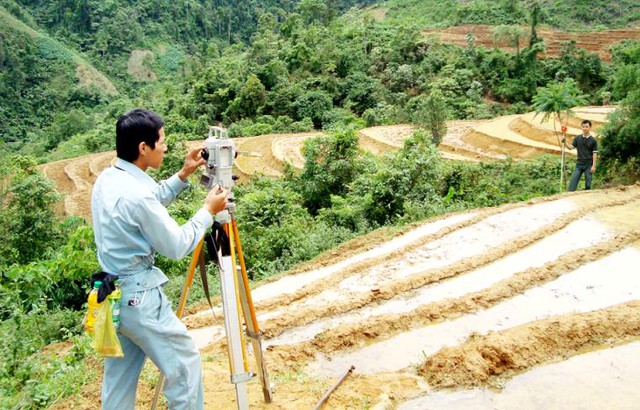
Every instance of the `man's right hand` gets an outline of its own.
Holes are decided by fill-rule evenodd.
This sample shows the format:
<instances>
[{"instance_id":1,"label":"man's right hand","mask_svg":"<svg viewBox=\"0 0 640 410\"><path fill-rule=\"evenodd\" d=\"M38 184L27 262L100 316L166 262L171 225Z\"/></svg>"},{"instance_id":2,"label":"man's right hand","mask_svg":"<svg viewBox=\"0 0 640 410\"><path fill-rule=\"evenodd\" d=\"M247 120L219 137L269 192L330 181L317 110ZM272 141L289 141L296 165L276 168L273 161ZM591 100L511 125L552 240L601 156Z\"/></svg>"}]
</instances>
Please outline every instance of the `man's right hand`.
<instances>
[{"instance_id":1,"label":"man's right hand","mask_svg":"<svg viewBox=\"0 0 640 410\"><path fill-rule=\"evenodd\" d=\"M213 215L225 209L227 205L227 201L228 191L218 186L214 186L209 192L206 197L204 201L204 207Z\"/></svg>"}]
</instances>

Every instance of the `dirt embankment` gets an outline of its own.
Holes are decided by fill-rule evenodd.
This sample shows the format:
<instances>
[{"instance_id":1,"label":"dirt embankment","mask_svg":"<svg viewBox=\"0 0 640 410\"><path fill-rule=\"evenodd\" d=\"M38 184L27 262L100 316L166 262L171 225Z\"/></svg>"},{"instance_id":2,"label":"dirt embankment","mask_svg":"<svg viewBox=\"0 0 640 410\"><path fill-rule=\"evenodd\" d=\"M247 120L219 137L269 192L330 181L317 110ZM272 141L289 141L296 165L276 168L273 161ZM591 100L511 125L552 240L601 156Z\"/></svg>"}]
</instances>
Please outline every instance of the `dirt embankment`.
<instances>
[{"instance_id":1,"label":"dirt embankment","mask_svg":"<svg viewBox=\"0 0 640 410\"><path fill-rule=\"evenodd\" d=\"M640 39L640 28L629 28L623 29L584 33L559 31L546 29L537 29L537 36L546 42L546 49L541 57L559 57L564 43L575 41L576 47L598 55L604 61L610 62L612 58L610 50L612 45L618 44L627 39ZM423 35L435 37L442 42L455 44L463 47L467 47L467 37L469 33L473 35L475 44L490 48L495 47L515 52L517 48L505 40L498 41L492 31L493 26L483 25L463 25L440 30L422 30ZM529 44L529 37L525 34L519 41L520 50ZM523 33L529 33L531 28L527 26L521 26Z\"/></svg>"}]
</instances>

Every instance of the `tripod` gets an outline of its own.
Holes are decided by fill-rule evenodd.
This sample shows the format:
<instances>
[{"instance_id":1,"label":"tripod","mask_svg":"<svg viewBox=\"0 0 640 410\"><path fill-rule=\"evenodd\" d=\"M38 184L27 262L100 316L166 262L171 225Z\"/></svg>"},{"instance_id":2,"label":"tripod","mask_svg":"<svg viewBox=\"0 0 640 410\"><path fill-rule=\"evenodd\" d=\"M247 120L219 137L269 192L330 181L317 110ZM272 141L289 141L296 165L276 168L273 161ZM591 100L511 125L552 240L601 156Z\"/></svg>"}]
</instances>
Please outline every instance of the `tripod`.
<instances>
[{"instance_id":1,"label":"tripod","mask_svg":"<svg viewBox=\"0 0 640 410\"><path fill-rule=\"evenodd\" d=\"M262 335L259 328L250 291L247 273L235 215L235 204L231 193L227 210L219 214L218 220L222 225L220 234L227 237L214 246L221 277L221 295L228 350L231 382L235 385L238 409L243 410L248 409L248 395L246 383L256 374L248 370L246 346L242 330L242 318L246 326L246 334L251 340L253 353L255 357L265 402L271 403L271 390L267 372L264 362L262 347ZM182 318L188 293L195 275L196 266L200 265L202 273L204 267L203 238L194 250L176 313L177 317ZM155 410L164 382L164 377L161 373L153 398L151 408ZM212 247L209 246L210 256L212 257ZM240 270L235 262L239 263Z\"/></svg>"}]
</instances>

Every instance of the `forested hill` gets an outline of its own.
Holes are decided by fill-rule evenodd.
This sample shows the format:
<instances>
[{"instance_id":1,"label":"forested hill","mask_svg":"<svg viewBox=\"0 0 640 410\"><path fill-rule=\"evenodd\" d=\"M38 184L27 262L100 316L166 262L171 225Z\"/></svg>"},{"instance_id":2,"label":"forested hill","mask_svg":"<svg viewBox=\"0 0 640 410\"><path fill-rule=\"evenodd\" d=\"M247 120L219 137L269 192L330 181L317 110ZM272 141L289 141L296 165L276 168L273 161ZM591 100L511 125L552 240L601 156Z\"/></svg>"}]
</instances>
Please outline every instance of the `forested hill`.
<instances>
[{"instance_id":1,"label":"forested hill","mask_svg":"<svg viewBox=\"0 0 640 410\"><path fill-rule=\"evenodd\" d=\"M515 159L464 162L443 158L438 147L450 123L478 123L498 116L503 126L511 115L534 111L555 116L579 105L616 107L602 127L594 189L640 180L640 43L627 38L610 45L610 60L579 47L580 42L563 42L556 53L545 53L550 30L582 29L600 40L606 36L593 30L638 25L638 0L411 0L379 2L348 0L0 0L0 282L0 408L70 408L66 396L83 393L82 407L99 394L99 366L81 324L90 273L99 270L91 225L81 218L56 212L64 191L87 193L98 168L84 154L106 152L92 157L103 165L114 146L114 126L119 115L137 106L155 110L165 118L169 151L154 178L164 179L180 169L188 141L201 140L210 125L222 123L230 134L273 146L266 134L314 132L325 136L305 141L303 169L289 168L283 178L254 178L234 189L247 265L257 281L278 275L327 251L326 258L358 256L348 240L370 233L376 242L428 218L485 207L491 209L442 225L417 242L428 243L451 234L464 236L476 221L485 232L487 217L503 218L498 205L556 194L562 190L560 156L543 156L526 162ZM398 150L383 156L369 154L358 146L362 128L400 124L415 131ZM466 31L463 44L452 44L425 33L426 29L480 22L491 26L485 32L518 44L514 50L478 41ZM569 217L555 215L554 229L541 229L537 217L514 219L533 220L531 240L513 239L507 248L481 250L483 255L508 255L591 215L571 206ZM159 255L154 262L172 281L164 288L170 300L178 301L189 258L178 261ZM167 209L180 224L200 209L204 191L193 174L192 188ZM637 190L624 189L604 192L613 215L630 215L637 210ZM372 304L401 288L364 290ZM477 264L472 255L454 266L460 274ZM638 239L626 230L620 235L626 245ZM50 171L62 176L58 188L49 179ZM200 286L189 295L192 300L205 297ZM344 345L344 333L326 346ZM508 209L534 209L532 201ZM351 405L373 403L363 395ZM321 280L330 286L348 277ZM521 235L507 219L504 228ZM409 292L418 290L412 277ZM272 336L287 330L273 327ZM615 248L603 247L600 256Z\"/></svg>"},{"instance_id":2,"label":"forested hill","mask_svg":"<svg viewBox=\"0 0 640 410\"><path fill-rule=\"evenodd\" d=\"M473 53L423 40L420 29L481 22L502 26L502 36L518 31L516 25L551 25L565 29L588 30L626 26L640 17L640 4L630 0L605 1L485 0L458 1L454 0L392 0L385 2L365 0L197 0L58 0L0 0L0 150L35 156L43 162L112 148L109 136L116 115L134 106L145 106L169 116L174 131L192 135L217 122L233 127L234 135L255 135L266 132L293 132L336 128L337 124L373 125L416 121L428 97L442 92L450 120L484 118L525 110L537 88L553 80L575 79L592 104L617 93L598 57L569 46L560 60L542 63L535 60L540 48L524 50L515 57L498 51Z\"/></svg>"},{"instance_id":3,"label":"forested hill","mask_svg":"<svg viewBox=\"0 0 640 410\"><path fill-rule=\"evenodd\" d=\"M485 24L492 25L517 24L530 24L531 10L539 8L538 20L540 24L566 31L591 31L612 28L622 28L640 20L640 3L635 0L571 0L541 1L531 0L527 1L515 0L390 0L372 10L373 15L381 17L391 23L413 23L425 28L442 28L465 24Z\"/></svg>"},{"instance_id":4,"label":"forested hill","mask_svg":"<svg viewBox=\"0 0 640 410\"><path fill-rule=\"evenodd\" d=\"M329 21L350 7L366 5L372 1L345 0L324 2L275 0L271 1L239 0L226 1L162 0L133 1L129 0L73 0L53 1L31 0L0 0L0 97L3 103L0 107L0 141L9 143L9 147L39 156L76 133L84 131L96 122L89 112L112 101L117 88L124 96L134 97L138 95L140 83L130 68L131 52L137 49L152 49L156 50L155 72L178 83L175 76L189 55L200 54L213 44L221 48L225 45L248 43L262 14L270 13L282 21L289 13L296 12L308 20ZM148 65L147 54L142 54L141 64ZM92 62L79 64L79 59ZM73 118L61 118L70 113ZM91 63L101 72L97 74Z\"/></svg>"}]
</instances>

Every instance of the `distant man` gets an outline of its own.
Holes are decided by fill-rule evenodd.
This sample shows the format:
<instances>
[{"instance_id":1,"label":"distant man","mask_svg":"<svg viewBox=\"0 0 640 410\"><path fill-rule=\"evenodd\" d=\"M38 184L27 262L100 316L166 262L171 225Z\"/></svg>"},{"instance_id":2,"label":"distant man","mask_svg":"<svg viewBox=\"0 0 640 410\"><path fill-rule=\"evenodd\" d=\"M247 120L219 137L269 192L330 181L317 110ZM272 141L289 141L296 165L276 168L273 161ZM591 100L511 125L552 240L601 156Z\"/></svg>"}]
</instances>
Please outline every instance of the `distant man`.
<instances>
[{"instance_id":1,"label":"distant man","mask_svg":"<svg viewBox=\"0 0 640 410\"><path fill-rule=\"evenodd\" d=\"M591 189L592 178L592 174L595 173L598 150L596 139L590 133L592 123L588 119L581 122L582 134L575 137L570 147L567 143L564 137L562 143L569 149L577 148L577 158L576 167L572 176L569 187L569 191L576 191L579 182L584 172L585 176L585 190Z\"/></svg>"}]
</instances>

